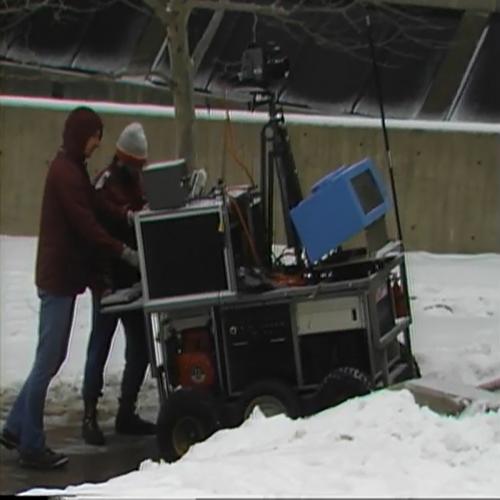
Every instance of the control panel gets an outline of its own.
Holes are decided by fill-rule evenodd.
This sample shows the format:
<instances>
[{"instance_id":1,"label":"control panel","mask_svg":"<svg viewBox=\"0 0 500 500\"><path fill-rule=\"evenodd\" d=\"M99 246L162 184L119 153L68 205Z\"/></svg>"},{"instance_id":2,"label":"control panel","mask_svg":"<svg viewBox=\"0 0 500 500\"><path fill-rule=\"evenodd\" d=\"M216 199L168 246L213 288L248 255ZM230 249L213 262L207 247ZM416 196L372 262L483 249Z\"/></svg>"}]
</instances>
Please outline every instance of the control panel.
<instances>
[{"instance_id":1,"label":"control panel","mask_svg":"<svg viewBox=\"0 0 500 500\"><path fill-rule=\"evenodd\" d=\"M296 373L295 364L289 361L295 359L290 320L290 304L275 304L267 306L258 306L221 309L221 326L225 358L228 369L228 379L230 391L236 391L245 388L254 381L270 378L285 380L296 383Z\"/></svg>"}]
</instances>

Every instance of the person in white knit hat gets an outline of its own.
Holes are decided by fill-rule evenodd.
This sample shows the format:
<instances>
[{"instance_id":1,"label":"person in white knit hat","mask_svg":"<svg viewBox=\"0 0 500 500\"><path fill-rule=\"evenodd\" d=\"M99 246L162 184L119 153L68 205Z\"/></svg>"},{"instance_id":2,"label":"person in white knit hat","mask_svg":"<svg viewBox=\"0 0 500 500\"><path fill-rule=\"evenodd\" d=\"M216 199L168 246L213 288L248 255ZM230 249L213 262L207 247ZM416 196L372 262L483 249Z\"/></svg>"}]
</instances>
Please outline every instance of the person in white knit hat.
<instances>
[{"instance_id":1,"label":"person in white knit hat","mask_svg":"<svg viewBox=\"0 0 500 500\"><path fill-rule=\"evenodd\" d=\"M116 145L116 155L123 163L135 166L142 167L147 159L148 151L148 144L144 130L142 126L139 122L133 122L126 126L118 138Z\"/></svg>"},{"instance_id":2,"label":"person in white knit hat","mask_svg":"<svg viewBox=\"0 0 500 500\"><path fill-rule=\"evenodd\" d=\"M124 265L117 259L110 260L102 256L96 266L95 280L92 289L93 306L92 325L87 351L82 394L84 401L84 413L82 425L82 436L86 443L97 445L105 445L105 438L97 422L97 400L102 395L104 367L109 354L112 339L119 321L122 323L126 339L125 364L122 380L118 411L115 422L115 429L118 433L135 435L156 433L155 425L140 418L135 411L137 398L148 364L148 353L142 311L133 311L115 315L100 313L100 302L103 295L114 290L131 287L141 279L137 269ZM124 209L132 213L143 208L145 202L142 184L142 168L146 164L148 153L148 144L144 130L140 123L134 122L126 126L117 139L115 153L110 165L96 176L94 184L97 205L104 204L107 208L106 213L115 211L123 213ZM137 248L133 227L111 217L101 218L100 223L113 235L118 235L133 249Z\"/></svg>"}]
</instances>

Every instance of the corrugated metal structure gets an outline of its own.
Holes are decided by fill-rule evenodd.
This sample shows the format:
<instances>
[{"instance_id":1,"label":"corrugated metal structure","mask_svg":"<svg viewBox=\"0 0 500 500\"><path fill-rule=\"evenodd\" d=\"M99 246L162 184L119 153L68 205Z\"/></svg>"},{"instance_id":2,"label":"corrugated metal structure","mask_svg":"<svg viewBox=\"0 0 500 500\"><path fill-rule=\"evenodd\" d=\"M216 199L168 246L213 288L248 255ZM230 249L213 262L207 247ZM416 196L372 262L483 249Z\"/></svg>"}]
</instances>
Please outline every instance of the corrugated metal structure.
<instances>
[{"instance_id":1,"label":"corrugated metal structure","mask_svg":"<svg viewBox=\"0 0 500 500\"><path fill-rule=\"evenodd\" d=\"M500 14L475 12L451 8L400 5L373 11L373 33L377 43L377 54L384 93L386 115L391 118L426 119L495 122L500 114L500 68L497 62L500 39ZM90 76L108 87L126 84L164 92L169 88L170 69L164 26L139 0L123 2L112 2L106 8L74 13L40 9L20 23L0 30L1 93L97 99L105 97L97 87L87 86L72 90L76 76ZM298 110L331 115L379 116L379 111L364 23L364 12L356 3L346 10L308 14L292 19L293 23L285 23L280 19L238 12L225 12L194 75L198 104L225 97L237 106L244 106L248 99L247 89L238 88L231 76L250 42L275 41L291 61L291 75L280 99ZM193 52L210 23L213 11L198 9L192 13L189 23L190 48ZM41 71L51 87L29 82L30 74ZM143 95L129 98L144 102L149 99ZM74 0L73 6L85 1Z\"/></svg>"}]
</instances>

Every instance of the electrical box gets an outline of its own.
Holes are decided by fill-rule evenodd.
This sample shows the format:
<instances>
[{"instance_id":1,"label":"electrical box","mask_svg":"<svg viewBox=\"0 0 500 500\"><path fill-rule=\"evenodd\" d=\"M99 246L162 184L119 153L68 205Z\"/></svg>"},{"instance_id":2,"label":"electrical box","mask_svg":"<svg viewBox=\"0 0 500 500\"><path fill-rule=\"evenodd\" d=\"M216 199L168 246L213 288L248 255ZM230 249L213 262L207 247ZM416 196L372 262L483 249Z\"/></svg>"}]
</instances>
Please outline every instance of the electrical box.
<instances>
[{"instance_id":1,"label":"electrical box","mask_svg":"<svg viewBox=\"0 0 500 500\"><path fill-rule=\"evenodd\" d=\"M261 306L225 308L221 310L221 327L225 360L227 368L229 389L231 393L243 390L251 384L263 378L284 380L296 384L297 380L297 375L290 317L290 307L287 303Z\"/></svg>"},{"instance_id":2,"label":"electrical box","mask_svg":"<svg viewBox=\"0 0 500 500\"><path fill-rule=\"evenodd\" d=\"M357 296L345 297L331 298L301 302L296 304L295 311L298 335L303 335L360 329L365 327L365 320L361 306L361 302Z\"/></svg>"}]
</instances>

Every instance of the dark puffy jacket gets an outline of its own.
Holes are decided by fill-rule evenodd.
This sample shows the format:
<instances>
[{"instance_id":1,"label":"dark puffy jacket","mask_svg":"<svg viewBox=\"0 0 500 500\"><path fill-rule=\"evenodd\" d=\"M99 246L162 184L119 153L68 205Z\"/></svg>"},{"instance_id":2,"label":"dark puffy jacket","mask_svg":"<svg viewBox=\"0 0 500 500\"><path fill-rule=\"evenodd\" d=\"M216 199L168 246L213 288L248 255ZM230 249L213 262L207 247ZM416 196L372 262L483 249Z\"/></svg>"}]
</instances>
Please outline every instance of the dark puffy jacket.
<instances>
[{"instance_id":1,"label":"dark puffy jacket","mask_svg":"<svg viewBox=\"0 0 500 500\"><path fill-rule=\"evenodd\" d=\"M141 169L137 167L121 164L115 155L111 164L97 175L94 180L94 187L99 206L98 218L100 222L112 236L123 241L132 248L137 249L134 228L120 220L112 214L122 211L137 211L143 208L145 203ZM129 287L141 279L138 271L125 263L121 259L111 258L103 254L100 260L101 278L97 292L105 288L117 289Z\"/></svg>"},{"instance_id":2,"label":"dark puffy jacket","mask_svg":"<svg viewBox=\"0 0 500 500\"><path fill-rule=\"evenodd\" d=\"M63 145L51 164L46 178L42 204L36 267L36 286L55 295L75 295L83 292L87 286L91 285L94 274L96 256L101 252L115 256L120 256L123 250L123 243L109 235L96 220L97 204L92 186L86 169L84 149L89 138L97 132L102 130L102 123L98 115L88 108L76 108L67 118L63 134Z\"/></svg>"}]
</instances>

